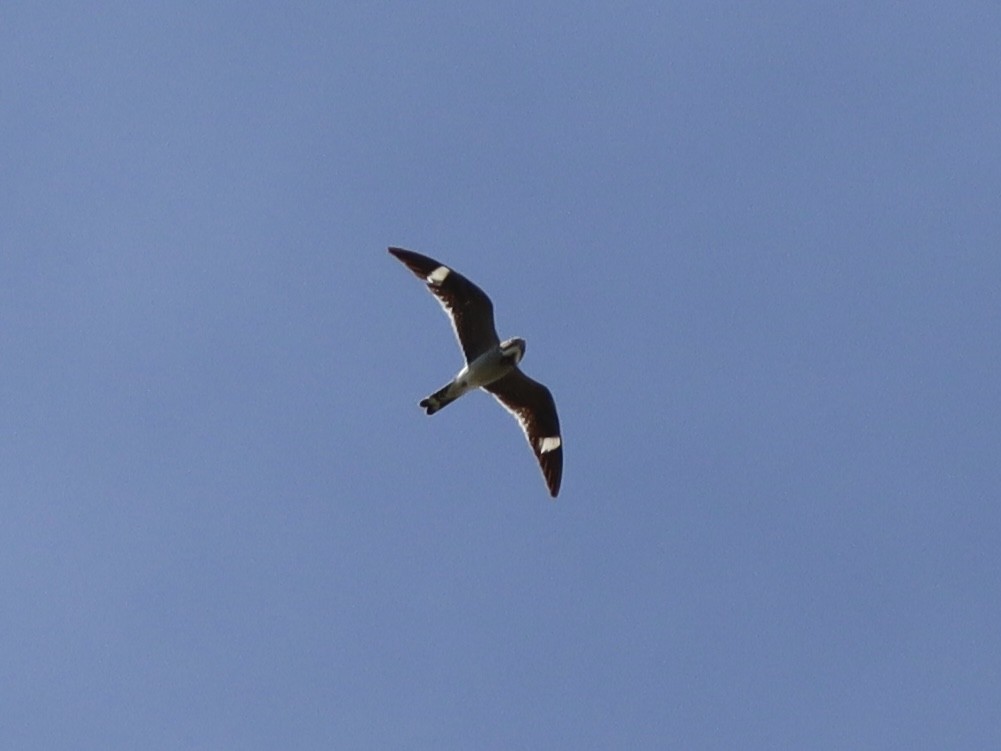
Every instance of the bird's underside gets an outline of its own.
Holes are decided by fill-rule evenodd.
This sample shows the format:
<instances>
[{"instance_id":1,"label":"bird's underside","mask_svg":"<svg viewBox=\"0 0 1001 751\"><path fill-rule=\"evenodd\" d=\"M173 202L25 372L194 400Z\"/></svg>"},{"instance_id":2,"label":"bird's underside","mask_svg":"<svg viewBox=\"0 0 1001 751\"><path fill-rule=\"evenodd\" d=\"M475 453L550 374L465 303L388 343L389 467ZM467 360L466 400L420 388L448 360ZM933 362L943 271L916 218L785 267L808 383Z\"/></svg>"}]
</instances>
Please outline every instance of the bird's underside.
<instances>
[{"instance_id":1,"label":"bird's underside","mask_svg":"<svg viewBox=\"0 0 1001 751\"><path fill-rule=\"evenodd\" d=\"M525 375L517 366L525 352L524 340L516 338L501 342L495 330L492 301L480 288L457 272L433 259L405 249L392 247L388 250L424 282L445 310L467 363L453 380L419 403L430 416L468 392L481 388L494 396L518 421L538 461L551 495L557 497L561 485L563 458L561 433L555 403L549 389Z\"/></svg>"}]
</instances>

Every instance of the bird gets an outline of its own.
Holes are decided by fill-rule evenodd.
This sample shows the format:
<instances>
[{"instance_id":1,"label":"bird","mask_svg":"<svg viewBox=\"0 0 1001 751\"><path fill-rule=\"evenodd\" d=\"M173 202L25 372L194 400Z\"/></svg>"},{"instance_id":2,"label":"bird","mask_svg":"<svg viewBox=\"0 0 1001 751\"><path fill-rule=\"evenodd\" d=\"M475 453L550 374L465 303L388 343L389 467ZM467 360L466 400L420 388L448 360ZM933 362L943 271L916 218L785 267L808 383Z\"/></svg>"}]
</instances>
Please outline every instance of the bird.
<instances>
[{"instance_id":1,"label":"bird","mask_svg":"<svg viewBox=\"0 0 1001 751\"><path fill-rule=\"evenodd\" d=\"M482 289L452 268L430 257L400 247L389 247L388 251L424 282L448 315L465 360L464 366L450 382L419 402L428 415L433 415L462 396L479 388L491 394L518 422L534 453L551 496L556 498L560 490L563 466L563 442L555 402L548 388L524 374L518 366L526 351L526 341L518 336L500 341L495 327L492 301Z\"/></svg>"}]
</instances>

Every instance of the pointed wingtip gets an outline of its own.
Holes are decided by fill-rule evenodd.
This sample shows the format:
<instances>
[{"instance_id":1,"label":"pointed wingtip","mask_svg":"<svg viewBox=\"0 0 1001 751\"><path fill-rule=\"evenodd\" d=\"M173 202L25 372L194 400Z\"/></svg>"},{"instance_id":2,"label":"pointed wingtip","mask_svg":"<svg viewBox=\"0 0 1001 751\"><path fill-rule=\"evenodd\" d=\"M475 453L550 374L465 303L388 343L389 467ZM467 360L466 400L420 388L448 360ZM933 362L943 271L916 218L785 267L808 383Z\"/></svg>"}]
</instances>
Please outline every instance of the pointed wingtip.
<instances>
[{"instance_id":1,"label":"pointed wingtip","mask_svg":"<svg viewBox=\"0 0 1001 751\"><path fill-rule=\"evenodd\" d=\"M552 472L551 467L549 472L544 472L547 488L549 491L551 498L555 501L560 492L562 481L562 466L559 471L555 473Z\"/></svg>"},{"instance_id":2,"label":"pointed wingtip","mask_svg":"<svg viewBox=\"0 0 1001 751\"><path fill-rule=\"evenodd\" d=\"M404 248L393 246L389 246L387 249L390 254L413 270L413 264L420 258L420 255Z\"/></svg>"}]
</instances>

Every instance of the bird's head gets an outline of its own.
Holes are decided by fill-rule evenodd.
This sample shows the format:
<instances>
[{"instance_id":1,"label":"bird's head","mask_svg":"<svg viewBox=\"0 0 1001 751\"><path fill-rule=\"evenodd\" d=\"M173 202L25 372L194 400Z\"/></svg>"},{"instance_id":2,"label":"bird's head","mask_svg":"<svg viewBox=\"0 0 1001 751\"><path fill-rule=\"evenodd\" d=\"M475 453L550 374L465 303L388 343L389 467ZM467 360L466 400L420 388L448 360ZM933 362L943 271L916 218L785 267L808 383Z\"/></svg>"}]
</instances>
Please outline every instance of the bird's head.
<instances>
[{"instance_id":1,"label":"bird's head","mask_svg":"<svg viewBox=\"0 0 1001 751\"><path fill-rule=\"evenodd\" d=\"M500 346L503 359L509 362L513 365L517 365L523 357L526 349L526 344L524 339L516 337L503 341Z\"/></svg>"}]
</instances>

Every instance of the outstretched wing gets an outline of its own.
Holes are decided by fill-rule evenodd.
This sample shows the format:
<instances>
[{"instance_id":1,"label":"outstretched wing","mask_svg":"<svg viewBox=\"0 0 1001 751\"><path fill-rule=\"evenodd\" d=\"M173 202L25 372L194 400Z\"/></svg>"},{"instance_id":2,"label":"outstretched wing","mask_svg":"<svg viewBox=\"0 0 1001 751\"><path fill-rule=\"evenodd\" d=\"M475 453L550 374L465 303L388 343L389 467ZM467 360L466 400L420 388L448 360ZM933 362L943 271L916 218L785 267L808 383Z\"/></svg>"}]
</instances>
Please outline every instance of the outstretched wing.
<instances>
[{"instance_id":1,"label":"outstretched wing","mask_svg":"<svg viewBox=\"0 0 1001 751\"><path fill-rule=\"evenodd\" d=\"M468 363L484 352L499 344L499 339L495 329L492 301L480 288L457 272L433 259L415 252L390 246L389 252L401 261L417 276L426 282L429 290L439 301L449 317L457 339Z\"/></svg>"},{"instance_id":2,"label":"outstretched wing","mask_svg":"<svg viewBox=\"0 0 1001 751\"><path fill-rule=\"evenodd\" d=\"M483 388L490 393L510 412L516 417L538 461L551 495L556 498L560 489L563 465L562 441L558 417L554 400L548 388L530 378L516 367L509 374Z\"/></svg>"}]
</instances>

